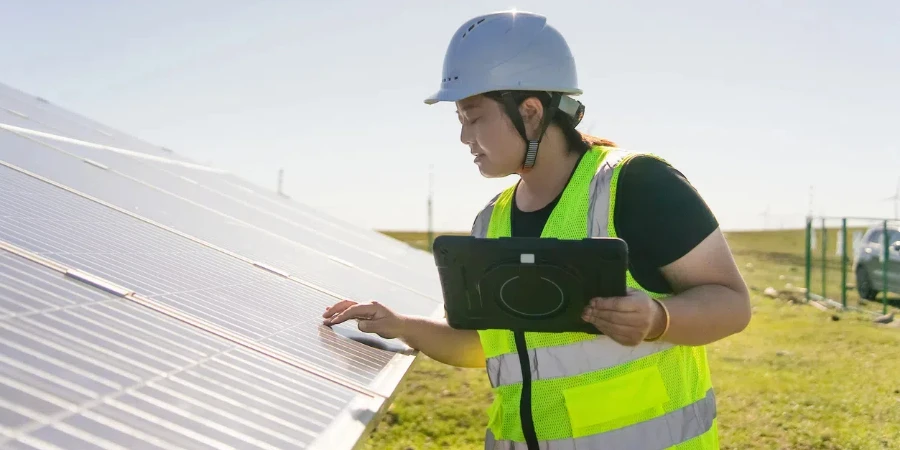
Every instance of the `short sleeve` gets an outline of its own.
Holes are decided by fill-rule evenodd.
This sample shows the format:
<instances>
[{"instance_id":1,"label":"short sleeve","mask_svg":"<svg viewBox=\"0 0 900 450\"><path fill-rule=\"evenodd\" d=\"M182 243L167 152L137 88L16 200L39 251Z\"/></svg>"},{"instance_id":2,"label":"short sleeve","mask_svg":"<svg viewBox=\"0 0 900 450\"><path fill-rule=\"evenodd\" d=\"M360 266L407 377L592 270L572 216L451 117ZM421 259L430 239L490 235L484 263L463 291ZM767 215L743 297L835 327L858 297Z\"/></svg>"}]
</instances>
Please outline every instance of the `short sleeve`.
<instances>
[{"instance_id":1,"label":"short sleeve","mask_svg":"<svg viewBox=\"0 0 900 450\"><path fill-rule=\"evenodd\" d=\"M684 256L719 227L718 221L702 197L681 172L665 162L651 156L638 156L626 162L619 175L614 215L615 225L618 236L628 243L631 258L639 269L656 269L669 264Z\"/></svg>"}]
</instances>

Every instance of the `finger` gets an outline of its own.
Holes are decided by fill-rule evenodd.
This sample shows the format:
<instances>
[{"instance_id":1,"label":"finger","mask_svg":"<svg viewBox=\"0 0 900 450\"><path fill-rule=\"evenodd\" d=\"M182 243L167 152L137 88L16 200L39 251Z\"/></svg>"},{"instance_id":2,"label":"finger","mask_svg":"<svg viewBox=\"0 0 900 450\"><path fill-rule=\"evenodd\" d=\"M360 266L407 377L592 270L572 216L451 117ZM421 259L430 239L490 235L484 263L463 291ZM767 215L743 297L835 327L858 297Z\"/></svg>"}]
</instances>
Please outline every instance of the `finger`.
<instances>
[{"instance_id":1,"label":"finger","mask_svg":"<svg viewBox=\"0 0 900 450\"><path fill-rule=\"evenodd\" d=\"M641 333L635 328L609 322L602 319L596 319L591 323L605 335L620 344L625 345L635 345L641 341Z\"/></svg>"},{"instance_id":2,"label":"finger","mask_svg":"<svg viewBox=\"0 0 900 450\"><path fill-rule=\"evenodd\" d=\"M589 305L595 309L628 312L634 312L638 311L641 303L633 301L630 297L610 297L608 298L594 298Z\"/></svg>"},{"instance_id":3,"label":"finger","mask_svg":"<svg viewBox=\"0 0 900 450\"><path fill-rule=\"evenodd\" d=\"M370 304L357 304L352 306L351 306L344 311L331 318L326 320L326 325L333 325L341 323L347 320L363 318L366 319L374 317L377 311L377 306Z\"/></svg>"},{"instance_id":4,"label":"finger","mask_svg":"<svg viewBox=\"0 0 900 450\"><path fill-rule=\"evenodd\" d=\"M342 300L332 306L326 307L325 311L321 317L326 318L332 316L345 310L351 306L358 304L354 301L350 300Z\"/></svg>"},{"instance_id":5,"label":"finger","mask_svg":"<svg viewBox=\"0 0 900 450\"><path fill-rule=\"evenodd\" d=\"M351 300L342 300L330 306L327 306L324 311L322 317L325 318L332 316L343 311L357 303Z\"/></svg>"},{"instance_id":6,"label":"finger","mask_svg":"<svg viewBox=\"0 0 900 450\"><path fill-rule=\"evenodd\" d=\"M605 334L616 334L620 335L629 333L633 329L630 326L614 322L596 316L586 315L582 318L587 322L593 324L597 329Z\"/></svg>"},{"instance_id":7,"label":"finger","mask_svg":"<svg viewBox=\"0 0 900 450\"><path fill-rule=\"evenodd\" d=\"M623 302L623 297L608 297L602 298L593 298L589 304L589 307L600 310L620 310Z\"/></svg>"},{"instance_id":8,"label":"finger","mask_svg":"<svg viewBox=\"0 0 900 450\"><path fill-rule=\"evenodd\" d=\"M646 316L637 312L625 311L601 310L593 310L593 309L586 313L591 317L604 320L611 323L615 323L635 327L640 326L646 322Z\"/></svg>"}]
</instances>

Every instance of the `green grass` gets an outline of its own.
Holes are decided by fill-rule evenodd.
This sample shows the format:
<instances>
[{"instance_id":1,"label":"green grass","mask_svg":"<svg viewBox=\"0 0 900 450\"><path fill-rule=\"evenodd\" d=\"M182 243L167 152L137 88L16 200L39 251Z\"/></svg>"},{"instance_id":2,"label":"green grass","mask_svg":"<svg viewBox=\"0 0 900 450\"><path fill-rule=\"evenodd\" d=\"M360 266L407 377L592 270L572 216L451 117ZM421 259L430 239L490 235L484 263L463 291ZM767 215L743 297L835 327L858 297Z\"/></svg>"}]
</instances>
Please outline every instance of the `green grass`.
<instances>
[{"instance_id":1,"label":"green grass","mask_svg":"<svg viewBox=\"0 0 900 450\"><path fill-rule=\"evenodd\" d=\"M752 293L754 315L749 327L742 333L708 346L713 382L717 393L721 449L877 449L900 448L900 329L895 322L888 326L871 324L869 315L851 312L826 312L789 300L800 296L785 294L776 300L761 295L767 286L782 290L786 283L803 286L803 231L729 233L728 239ZM463 449L480 448L487 420L485 411L492 396L483 370L452 368L421 355L402 384L391 407L364 444L366 449ZM425 238L421 233L388 232L395 237L424 246Z\"/></svg>"}]
</instances>

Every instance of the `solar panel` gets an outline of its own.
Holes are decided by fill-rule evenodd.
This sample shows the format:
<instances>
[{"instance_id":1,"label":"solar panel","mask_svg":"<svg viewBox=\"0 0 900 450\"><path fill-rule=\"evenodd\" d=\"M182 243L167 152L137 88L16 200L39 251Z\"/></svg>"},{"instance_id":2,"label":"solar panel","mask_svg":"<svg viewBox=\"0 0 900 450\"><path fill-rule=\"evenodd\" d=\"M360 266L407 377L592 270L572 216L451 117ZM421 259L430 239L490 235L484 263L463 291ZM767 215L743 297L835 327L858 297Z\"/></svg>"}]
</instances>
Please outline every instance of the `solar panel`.
<instances>
[{"instance_id":1,"label":"solar panel","mask_svg":"<svg viewBox=\"0 0 900 450\"><path fill-rule=\"evenodd\" d=\"M0 240L55 261L101 277L248 339L259 341L284 350L302 361L363 385L370 383L394 354L370 348L350 340L340 339L332 333L318 335L321 311L338 299L185 238L170 235L167 231L4 166L0 166L0 185L6 186L0 196ZM291 346L292 342L300 342L303 346Z\"/></svg>"},{"instance_id":2,"label":"solar panel","mask_svg":"<svg viewBox=\"0 0 900 450\"><path fill-rule=\"evenodd\" d=\"M138 147L123 145L122 150L144 152L178 162L190 162L176 154L143 142L97 123L60 109L54 105L0 84L0 128L5 124L18 126L24 133L33 130L47 132L56 137L69 138L74 137L48 125L57 123L61 121L81 124L86 130L78 134L101 132L104 138L103 142L93 139L88 139L88 143L113 145L134 142ZM262 200L269 206L273 206L272 200L278 200L276 209L289 210L301 213L304 220L312 220L326 227L337 227L344 238L350 236L365 237L368 246L377 246L379 251L402 252L406 258L425 260L431 257L420 252L410 252L408 246L398 245L395 240L375 231L361 228L325 215L298 202L288 202L273 193L262 190L239 178L229 174L212 177L202 171L191 170L187 172L179 171L179 166L159 166L155 169L175 172L176 176L184 176L203 181L202 185L210 185L215 191L255 202ZM10 113L5 117L1 114L4 109ZM209 168L216 174L223 172ZM59 142L52 139L43 138L48 141ZM129 164L140 161L128 161ZM104 152L104 157L111 156Z\"/></svg>"},{"instance_id":3,"label":"solar panel","mask_svg":"<svg viewBox=\"0 0 900 450\"><path fill-rule=\"evenodd\" d=\"M20 126L26 129L51 133L65 138L83 140L96 144L124 147L129 150L150 155L162 156L175 160L187 161L181 156L159 146L155 146L63 109L45 100L30 95L0 83L0 112L5 111L13 115ZM17 125L6 120L10 117L0 114L0 123L11 125Z\"/></svg>"},{"instance_id":4,"label":"solar panel","mask_svg":"<svg viewBox=\"0 0 900 450\"><path fill-rule=\"evenodd\" d=\"M212 210L192 204L179 196L170 195L116 173L112 170L105 170L11 133L0 130L0 160L63 184L71 188L247 257L296 275L304 280L348 298L362 298L383 299L386 304L403 308L418 314L429 314L438 306L437 299L392 280L359 271L327 256L297 247L292 251L287 240L278 235L217 213ZM354 278L354 283L347 283L348 278Z\"/></svg>"},{"instance_id":5,"label":"solar panel","mask_svg":"<svg viewBox=\"0 0 900 450\"><path fill-rule=\"evenodd\" d=\"M322 215L314 209L297 202L286 201L277 194L256 188L249 183L231 174L197 173L188 174L189 169L171 166L159 167L167 171L186 176L196 176L196 180L201 184L220 194L250 203L270 213L286 217L297 222L307 223L329 233L389 258L393 257L407 260L417 270L423 270L429 276L435 275L428 267L434 263L431 255L412 248L407 245L397 245L398 241L382 233L367 229L362 229L351 223Z\"/></svg>"},{"instance_id":6,"label":"solar panel","mask_svg":"<svg viewBox=\"0 0 900 450\"><path fill-rule=\"evenodd\" d=\"M65 154L72 158L85 159L120 174L161 189L170 196L220 214L219 221L237 222L280 236L282 248L286 246L295 248L297 252L313 253L346 264L351 264L390 283L396 283L404 279L404 287L431 297L437 302L441 298L436 273L426 270L422 260L384 255L375 251L372 243L360 242L334 229L327 229L307 218L286 217L257 206L255 202L226 195L200 184L195 179L200 173L189 174L190 178L159 170L158 164L148 164L127 156L107 151L64 142L53 142L43 138L29 136L28 141L44 144L35 146L31 151L46 153L52 152ZM411 249L408 253L422 254ZM394 243L393 247L404 247ZM228 247L224 242L217 244Z\"/></svg>"},{"instance_id":7,"label":"solar panel","mask_svg":"<svg viewBox=\"0 0 900 450\"><path fill-rule=\"evenodd\" d=\"M3 365L0 374L0 414L5 436L4 447L16 448L15 443L42 449L47 444L68 448L266 448L271 449L304 447L310 444L359 393L285 365L132 302L68 279L61 273L3 250L0 254L0 294L5 309L0 324L0 345ZM13 314L5 308L12 303L21 309Z\"/></svg>"},{"instance_id":8,"label":"solar panel","mask_svg":"<svg viewBox=\"0 0 900 450\"><path fill-rule=\"evenodd\" d=\"M28 127L35 131L50 133L54 133L53 129L34 122L30 120L29 116L16 109L14 105L6 104L0 107L0 122L6 126L19 127Z\"/></svg>"},{"instance_id":9,"label":"solar panel","mask_svg":"<svg viewBox=\"0 0 900 450\"><path fill-rule=\"evenodd\" d=\"M341 298L376 299L401 312L431 316L442 311L439 282L429 255L374 232L317 213L310 208L251 185L230 174L203 170L180 158L164 158L165 152L0 84L0 178L0 423L2 448L352 448L384 408L415 355L400 342L362 333L350 322L330 328L321 325L321 310ZM66 137L95 140L87 142L65 141Z\"/></svg>"}]
</instances>

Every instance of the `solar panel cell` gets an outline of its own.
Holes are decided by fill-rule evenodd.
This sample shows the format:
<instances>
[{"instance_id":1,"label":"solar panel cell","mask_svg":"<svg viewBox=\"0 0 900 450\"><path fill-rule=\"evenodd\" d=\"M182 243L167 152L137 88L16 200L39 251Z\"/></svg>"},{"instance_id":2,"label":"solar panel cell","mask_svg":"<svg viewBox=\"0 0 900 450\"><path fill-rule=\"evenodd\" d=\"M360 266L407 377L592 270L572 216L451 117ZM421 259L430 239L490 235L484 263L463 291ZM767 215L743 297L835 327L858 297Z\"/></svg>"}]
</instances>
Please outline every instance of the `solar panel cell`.
<instances>
[{"instance_id":1,"label":"solar panel cell","mask_svg":"<svg viewBox=\"0 0 900 450\"><path fill-rule=\"evenodd\" d=\"M125 450L125 448L114 444L104 439L92 436L80 430L61 425L41 427L31 434L32 437L55 446L61 449L107 450L113 449L118 450ZM66 431L59 429L64 428Z\"/></svg>"},{"instance_id":2,"label":"solar panel cell","mask_svg":"<svg viewBox=\"0 0 900 450\"><path fill-rule=\"evenodd\" d=\"M5 449L16 450L44 450L48 447L41 448L30 445L20 441L10 441L12 442L5 443L4 446Z\"/></svg>"},{"instance_id":3,"label":"solar panel cell","mask_svg":"<svg viewBox=\"0 0 900 450\"><path fill-rule=\"evenodd\" d=\"M26 384L9 377L4 376L0 376L0 401L5 404L5 409L22 417L30 417L29 421L37 417L48 417L62 412L65 408L59 404L45 400L45 394L39 391L35 391ZM14 405L27 405L27 409L20 406Z\"/></svg>"},{"instance_id":4,"label":"solar panel cell","mask_svg":"<svg viewBox=\"0 0 900 450\"><path fill-rule=\"evenodd\" d=\"M104 437L107 442L114 443L126 449L144 449L148 450L159 449L168 449L167 443L151 435L140 433L133 429L129 429L116 422L94 413L88 413L91 417L81 414L75 415L67 418L61 423L72 429L80 430L92 436Z\"/></svg>"},{"instance_id":5,"label":"solar panel cell","mask_svg":"<svg viewBox=\"0 0 900 450\"><path fill-rule=\"evenodd\" d=\"M30 422L31 418L7 408L0 406L0 426L7 428L14 428L22 426ZM16 399L9 399L14 401Z\"/></svg>"}]
</instances>

